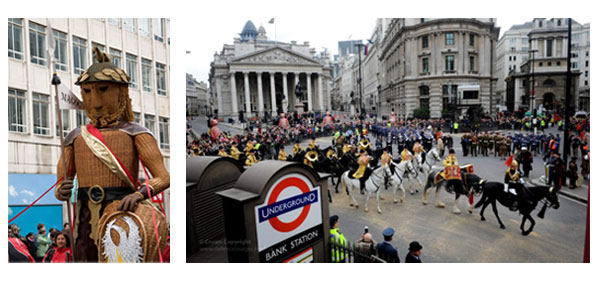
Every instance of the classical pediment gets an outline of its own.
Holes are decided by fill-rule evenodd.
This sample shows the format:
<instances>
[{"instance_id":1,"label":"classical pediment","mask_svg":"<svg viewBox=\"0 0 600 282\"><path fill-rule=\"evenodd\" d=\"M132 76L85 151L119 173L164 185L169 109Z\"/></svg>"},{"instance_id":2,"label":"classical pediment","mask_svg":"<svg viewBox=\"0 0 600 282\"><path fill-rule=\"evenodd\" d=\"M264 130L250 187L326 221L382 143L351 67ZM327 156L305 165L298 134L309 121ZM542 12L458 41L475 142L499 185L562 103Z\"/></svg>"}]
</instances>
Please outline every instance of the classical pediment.
<instances>
[{"instance_id":1,"label":"classical pediment","mask_svg":"<svg viewBox=\"0 0 600 282\"><path fill-rule=\"evenodd\" d=\"M263 64L284 65L298 65L321 66L321 63L311 58L305 56L296 52L278 47L274 47L269 49L263 50L245 55L241 57L237 58L232 61L232 64L258 64L265 65Z\"/></svg>"}]
</instances>

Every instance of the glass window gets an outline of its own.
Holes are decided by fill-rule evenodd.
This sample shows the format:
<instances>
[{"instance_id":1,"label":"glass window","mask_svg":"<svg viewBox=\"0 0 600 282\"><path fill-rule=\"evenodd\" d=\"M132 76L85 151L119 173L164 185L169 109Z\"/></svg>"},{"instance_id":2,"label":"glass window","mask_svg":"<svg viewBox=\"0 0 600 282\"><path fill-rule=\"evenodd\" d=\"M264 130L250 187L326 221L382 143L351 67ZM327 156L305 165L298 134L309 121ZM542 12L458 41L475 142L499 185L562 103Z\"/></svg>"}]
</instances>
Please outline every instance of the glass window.
<instances>
[{"instance_id":1,"label":"glass window","mask_svg":"<svg viewBox=\"0 0 600 282\"><path fill-rule=\"evenodd\" d=\"M87 125L88 123L88 118L86 114L85 110L76 110L76 117L77 127L79 127L83 125Z\"/></svg>"},{"instance_id":2,"label":"glass window","mask_svg":"<svg viewBox=\"0 0 600 282\"><path fill-rule=\"evenodd\" d=\"M446 33L445 36L445 41L446 45L454 45L454 33Z\"/></svg>"},{"instance_id":3,"label":"glass window","mask_svg":"<svg viewBox=\"0 0 600 282\"><path fill-rule=\"evenodd\" d=\"M471 72L475 71L475 56L470 56L469 59L469 69Z\"/></svg>"},{"instance_id":4,"label":"glass window","mask_svg":"<svg viewBox=\"0 0 600 282\"><path fill-rule=\"evenodd\" d=\"M158 95L161 95L166 96L166 77L165 66L164 64L156 63L156 71L157 87L157 91Z\"/></svg>"},{"instance_id":5,"label":"glass window","mask_svg":"<svg viewBox=\"0 0 600 282\"><path fill-rule=\"evenodd\" d=\"M474 46L475 44L475 34L469 34L469 46Z\"/></svg>"},{"instance_id":6,"label":"glass window","mask_svg":"<svg viewBox=\"0 0 600 282\"><path fill-rule=\"evenodd\" d=\"M83 39L81 39L77 37L73 37L73 45L74 67L74 73L77 74L81 74L87 67L87 41Z\"/></svg>"},{"instance_id":7,"label":"glass window","mask_svg":"<svg viewBox=\"0 0 600 282\"><path fill-rule=\"evenodd\" d=\"M150 37L151 28L150 27L150 19L138 19L140 33L141 35L146 37Z\"/></svg>"},{"instance_id":8,"label":"glass window","mask_svg":"<svg viewBox=\"0 0 600 282\"><path fill-rule=\"evenodd\" d=\"M428 48L428 36L422 36L422 48Z\"/></svg>"},{"instance_id":9,"label":"glass window","mask_svg":"<svg viewBox=\"0 0 600 282\"><path fill-rule=\"evenodd\" d=\"M34 134L43 135L50 135L49 120L49 102L51 96L37 93L32 93L33 113L33 124Z\"/></svg>"},{"instance_id":10,"label":"glass window","mask_svg":"<svg viewBox=\"0 0 600 282\"><path fill-rule=\"evenodd\" d=\"M449 86L447 85L442 85L442 94L445 95L449 94L448 89Z\"/></svg>"},{"instance_id":11,"label":"glass window","mask_svg":"<svg viewBox=\"0 0 600 282\"><path fill-rule=\"evenodd\" d=\"M426 73L430 72L429 71L428 64L429 66L428 62L428 58L423 58L422 62L423 66L423 71L421 72Z\"/></svg>"},{"instance_id":12,"label":"glass window","mask_svg":"<svg viewBox=\"0 0 600 282\"><path fill-rule=\"evenodd\" d=\"M8 18L8 57L18 59L23 59L23 35L22 37L23 29L23 24L22 19L14 18Z\"/></svg>"},{"instance_id":13,"label":"glass window","mask_svg":"<svg viewBox=\"0 0 600 282\"><path fill-rule=\"evenodd\" d=\"M130 77L130 87L136 89L138 88L138 77L137 70L138 72L137 65L137 57L133 55L129 54L126 54L126 61L127 59L126 67L126 71L127 73Z\"/></svg>"},{"instance_id":14,"label":"glass window","mask_svg":"<svg viewBox=\"0 0 600 282\"><path fill-rule=\"evenodd\" d=\"M480 91L464 91L463 94L463 99L478 99L478 92Z\"/></svg>"},{"instance_id":15,"label":"glass window","mask_svg":"<svg viewBox=\"0 0 600 282\"><path fill-rule=\"evenodd\" d=\"M9 131L18 132L27 132L26 105L27 100L25 96L25 91L8 88L8 113L9 127Z\"/></svg>"},{"instance_id":16,"label":"glass window","mask_svg":"<svg viewBox=\"0 0 600 282\"><path fill-rule=\"evenodd\" d=\"M66 137L70 130L70 123L69 110L65 109L62 109L61 111L62 113L61 120L63 128L63 137ZM56 115L56 136L59 137L59 133L60 131L58 121L58 115Z\"/></svg>"},{"instance_id":17,"label":"glass window","mask_svg":"<svg viewBox=\"0 0 600 282\"><path fill-rule=\"evenodd\" d=\"M446 56L446 71L453 71L454 69L454 55L450 55Z\"/></svg>"},{"instance_id":18,"label":"glass window","mask_svg":"<svg viewBox=\"0 0 600 282\"><path fill-rule=\"evenodd\" d=\"M453 95L457 95L458 91L458 85L451 85L451 94Z\"/></svg>"},{"instance_id":19,"label":"glass window","mask_svg":"<svg viewBox=\"0 0 600 282\"><path fill-rule=\"evenodd\" d=\"M159 122L159 135L160 147L163 149L169 149L169 119L167 118L160 117Z\"/></svg>"},{"instance_id":20,"label":"glass window","mask_svg":"<svg viewBox=\"0 0 600 282\"><path fill-rule=\"evenodd\" d=\"M146 114L144 115L145 123L145 127L148 128L154 135L155 129L155 117L154 115Z\"/></svg>"},{"instance_id":21,"label":"glass window","mask_svg":"<svg viewBox=\"0 0 600 282\"><path fill-rule=\"evenodd\" d=\"M136 112L134 112L134 122L139 124L140 122L140 113Z\"/></svg>"},{"instance_id":22,"label":"glass window","mask_svg":"<svg viewBox=\"0 0 600 282\"><path fill-rule=\"evenodd\" d=\"M118 68L122 68L121 61L122 63L122 58L121 51L111 48L110 48L109 52L110 52L112 63L116 65Z\"/></svg>"},{"instance_id":23,"label":"glass window","mask_svg":"<svg viewBox=\"0 0 600 282\"><path fill-rule=\"evenodd\" d=\"M421 98L420 101L420 108L428 109L429 107L429 98Z\"/></svg>"},{"instance_id":24,"label":"glass window","mask_svg":"<svg viewBox=\"0 0 600 282\"><path fill-rule=\"evenodd\" d=\"M574 69L578 69L578 63L576 62L572 62L572 67L570 68Z\"/></svg>"},{"instance_id":25,"label":"glass window","mask_svg":"<svg viewBox=\"0 0 600 282\"><path fill-rule=\"evenodd\" d=\"M585 67L588 67L589 65L589 61L585 61Z\"/></svg>"},{"instance_id":26,"label":"glass window","mask_svg":"<svg viewBox=\"0 0 600 282\"><path fill-rule=\"evenodd\" d=\"M552 57L552 47L553 41L552 39L548 39L547 41L546 39L546 57Z\"/></svg>"},{"instance_id":27,"label":"glass window","mask_svg":"<svg viewBox=\"0 0 600 282\"><path fill-rule=\"evenodd\" d=\"M53 30L54 40L55 38L55 44L54 57L56 60L55 65L57 70L67 71L68 67L67 46L67 34L59 31Z\"/></svg>"},{"instance_id":28,"label":"glass window","mask_svg":"<svg viewBox=\"0 0 600 282\"><path fill-rule=\"evenodd\" d=\"M421 96L425 96L429 95L429 87L427 86L420 86L419 88L420 94Z\"/></svg>"},{"instance_id":29,"label":"glass window","mask_svg":"<svg viewBox=\"0 0 600 282\"><path fill-rule=\"evenodd\" d=\"M152 70L152 62L149 60L142 58L142 73L143 87L143 91L148 92L152 92L153 88L152 87L152 74L151 76Z\"/></svg>"},{"instance_id":30,"label":"glass window","mask_svg":"<svg viewBox=\"0 0 600 282\"><path fill-rule=\"evenodd\" d=\"M33 22L29 22L29 34L30 46L31 62L37 64L45 66L46 64L46 27L40 25Z\"/></svg>"},{"instance_id":31,"label":"glass window","mask_svg":"<svg viewBox=\"0 0 600 282\"><path fill-rule=\"evenodd\" d=\"M522 38L521 41L521 45L528 45L529 43L529 42L528 38Z\"/></svg>"},{"instance_id":32,"label":"glass window","mask_svg":"<svg viewBox=\"0 0 600 282\"><path fill-rule=\"evenodd\" d=\"M163 19L158 18L154 18L153 21L154 39L158 41L163 42L164 38Z\"/></svg>"},{"instance_id":33,"label":"glass window","mask_svg":"<svg viewBox=\"0 0 600 282\"><path fill-rule=\"evenodd\" d=\"M516 38L510 38L509 40L509 44L513 45L516 44Z\"/></svg>"},{"instance_id":34,"label":"glass window","mask_svg":"<svg viewBox=\"0 0 600 282\"><path fill-rule=\"evenodd\" d=\"M125 30L136 33L136 23L135 18L126 18L124 19L123 20L123 25L125 29Z\"/></svg>"},{"instance_id":35,"label":"glass window","mask_svg":"<svg viewBox=\"0 0 600 282\"><path fill-rule=\"evenodd\" d=\"M119 27L121 26L121 19L119 18L108 18L108 20L109 24Z\"/></svg>"}]
</instances>

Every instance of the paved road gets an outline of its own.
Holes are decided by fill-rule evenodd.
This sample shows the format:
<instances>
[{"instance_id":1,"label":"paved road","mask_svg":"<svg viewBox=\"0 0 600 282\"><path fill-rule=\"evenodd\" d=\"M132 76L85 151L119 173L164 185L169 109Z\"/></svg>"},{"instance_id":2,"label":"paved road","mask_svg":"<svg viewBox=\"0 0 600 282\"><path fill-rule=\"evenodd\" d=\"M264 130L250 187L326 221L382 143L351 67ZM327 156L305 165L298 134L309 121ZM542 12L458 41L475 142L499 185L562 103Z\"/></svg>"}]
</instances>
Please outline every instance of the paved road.
<instances>
[{"instance_id":1,"label":"paved road","mask_svg":"<svg viewBox=\"0 0 600 282\"><path fill-rule=\"evenodd\" d=\"M487 221L480 221L478 208L473 215L467 212L467 200L461 197L459 208L463 211L459 216L452 213L454 196L444 191L440 191L440 200L446 204L444 209L433 206L435 196L431 192L428 199L430 204L425 207L421 202L422 190L414 195L407 194L406 202L395 204L391 201L391 190L386 190L382 194L385 198L381 205L384 214L376 214L374 197L370 200L368 213L364 212L364 196L357 195L360 209L349 207L346 193L333 194L333 201L330 205L330 214L339 214L341 231L352 241L359 239L366 225L377 241L382 241L381 231L390 226L396 230L393 243L398 249L403 261L409 242L417 240L424 246L422 258L425 262L582 262L585 233L586 205L560 195L560 210L548 209L544 220L534 216L536 223L534 230L529 236L522 236L519 229L521 218L517 212L512 212L502 206L498 207L499 215L506 226L505 230L500 229L490 206L486 210ZM502 182L506 167L502 159L491 157L463 157L457 134L454 139L456 153L460 164L475 163L475 174L485 179ZM543 162L540 156L534 158L534 170L530 173L531 179L537 178L543 174ZM201 118L191 123L194 129L198 133L207 131L206 120ZM332 143L330 137L317 138L317 143L322 149ZM236 134L239 130L221 127L222 130L229 130ZM306 149L309 139L300 144ZM287 145L285 151L291 154L291 146ZM395 147L393 156L399 156ZM532 214L537 215L540 205Z\"/></svg>"}]
</instances>

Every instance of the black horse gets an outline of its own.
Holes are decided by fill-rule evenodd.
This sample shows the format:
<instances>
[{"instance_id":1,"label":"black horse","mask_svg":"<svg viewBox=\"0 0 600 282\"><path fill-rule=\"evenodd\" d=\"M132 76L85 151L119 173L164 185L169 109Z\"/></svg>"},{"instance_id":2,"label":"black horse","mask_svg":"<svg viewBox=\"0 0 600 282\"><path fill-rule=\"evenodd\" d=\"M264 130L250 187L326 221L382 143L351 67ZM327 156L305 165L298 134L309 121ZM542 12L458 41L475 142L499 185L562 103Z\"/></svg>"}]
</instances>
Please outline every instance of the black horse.
<instances>
[{"instance_id":1,"label":"black horse","mask_svg":"<svg viewBox=\"0 0 600 282\"><path fill-rule=\"evenodd\" d=\"M543 200L543 206L538 216L543 219L546 208L550 206L556 210L560 207L557 195L557 191L553 190L550 186L535 186L527 187L523 189L523 196L521 200L517 201L518 210L523 216L520 228L522 232L522 235L527 235L533 230L535 223L534 219L530 214L536 207L538 202ZM515 199L504 190L504 184L497 182L485 182L483 186L483 193L481 198L475 206L477 208L483 206L480 213L481 220L485 222L484 211L485 209L490 203L501 228L505 230L505 227L498 215L496 204L497 201L504 206L509 207L513 206ZM524 229L526 220L529 220L531 224L528 230Z\"/></svg>"}]
</instances>

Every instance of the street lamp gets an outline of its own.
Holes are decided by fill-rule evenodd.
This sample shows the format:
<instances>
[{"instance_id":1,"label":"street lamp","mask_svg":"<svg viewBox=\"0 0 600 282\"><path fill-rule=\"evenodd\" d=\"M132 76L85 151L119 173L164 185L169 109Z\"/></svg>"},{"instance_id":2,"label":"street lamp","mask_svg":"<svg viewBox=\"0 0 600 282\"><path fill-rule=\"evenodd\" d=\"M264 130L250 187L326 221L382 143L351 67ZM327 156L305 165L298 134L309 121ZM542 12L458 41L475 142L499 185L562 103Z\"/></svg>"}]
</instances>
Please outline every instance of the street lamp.
<instances>
[{"instance_id":1,"label":"street lamp","mask_svg":"<svg viewBox=\"0 0 600 282\"><path fill-rule=\"evenodd\" d=\"M535 57L535 53L539 51L537 50L529 50L528 52L530 53L532 58L531 61L531 77L532 83L530 97L531 95L531 103L530 110L533 117L534 118L535 118L534 107L534 102L535 96L534 98L535 92L535 71L534 73L535 65L535 61L534 63Z\"/></svg>"},{"instance_id":2,"label":"street lamp","mask_svg":"<svg viewBox=\"0 0 600 282\"><path fill-rule=\"evenodd\" d=\"M355 44L356 48L357 46L359 61L359 76L357 80L358 84L359 100L359 112L362 116L363 113L362 106L362 84L361 65L362 67L361 58L361 51L364 44L360 43Z\"/></svg>"}]
</instances>

